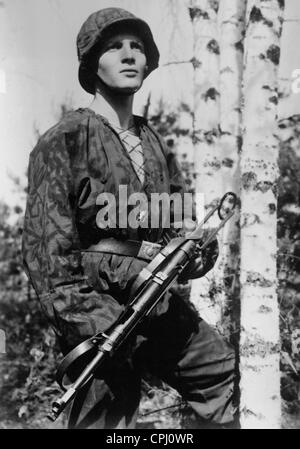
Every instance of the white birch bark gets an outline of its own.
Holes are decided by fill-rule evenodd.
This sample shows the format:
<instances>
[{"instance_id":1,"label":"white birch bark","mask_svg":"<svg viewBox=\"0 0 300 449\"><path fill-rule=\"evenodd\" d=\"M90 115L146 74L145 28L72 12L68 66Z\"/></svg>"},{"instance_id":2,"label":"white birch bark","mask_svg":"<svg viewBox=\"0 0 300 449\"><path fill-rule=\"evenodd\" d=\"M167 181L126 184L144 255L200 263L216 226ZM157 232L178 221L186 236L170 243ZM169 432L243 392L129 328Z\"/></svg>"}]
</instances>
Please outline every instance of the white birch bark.
<instances>
[{"instance_id":1,"label":"white birch bark","mask_svg":"<svg viewBox=\"0 0 300 449\"><path fill-rule=\"evenodd\" d=\"M222 185L216 181L220 173L219 150L218 140L219 134L219 99L220 95L219 76L219 48L217 24L217 11L219 2L211 0L191 0L189 9L192 22L194 42L193 56L194 78L194 148L196 193L204 193L205 205L209 208L215 204L222 195ZM219 279L210 272L205 277L192 282L191 300L203 318L209 323L215 326L219 324L221 317L221 291L218 284ZM216 223L213 219L208 223L212 226Z\"/></svg>"},{"instance_id":2,"label":"white birch bark","mask_svg":"<svg viewBox=\"0 0 300 449\"><path fill-rule=\"evenodd\" d=\"M240 182L239 155L241 140L241 85L243 66L243 36L245 25L246 0L221 0L218 13L218 22L220 41L220 112L219 116L220 124L220 161L223 168L218 180L222 186L222 192L232 191L239 196ZM239 210L222 230L219 237L220 249L218 268L219 276L223 281L222 330L228 337L230 333L236 342L239 334L239 314L238 316L240 294L239 285L240 251Z\"/></svg>"},{"instance_id":3,"label":"white birch bark","mask_svg":"<svg viewBox=\"0 0 300 449\"><path fill-rule=\"evenodd\" d=\"M280 428L280 381L279 360L280 356L279 313L277 301L276 268L276 211L277 203L276 192L278 173L277 161L278 153L278 143L275 137L277 112L277 85L282 8L277 0L248 1L246 19L246 34L244 44L244 63L243 86L244 105L243 116L243 143L241 155L241 297L240 376L240 387L241 393L240 416L242 428Z\"/></svg>"}]
</instances>

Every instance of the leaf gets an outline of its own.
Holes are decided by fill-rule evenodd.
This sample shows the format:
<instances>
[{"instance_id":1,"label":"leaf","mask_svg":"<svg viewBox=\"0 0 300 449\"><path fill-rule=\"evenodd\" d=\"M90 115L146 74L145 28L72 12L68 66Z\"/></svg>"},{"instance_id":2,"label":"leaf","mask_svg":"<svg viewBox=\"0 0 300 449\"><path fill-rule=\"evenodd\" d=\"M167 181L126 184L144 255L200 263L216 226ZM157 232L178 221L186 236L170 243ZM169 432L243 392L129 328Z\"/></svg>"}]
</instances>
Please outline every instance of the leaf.
<instances>
[{"instance_id":1,"label":"leaf","mask_svg":"<svg viewBox=\"0 0 300 449\"><path fill-rule=\"evenodd\" d=\"M294 329L291 336L292 348L292 352L294 356L295 356L299 355L300 351L300 330L298 329Z\"/></svg>"},{"instance_id":2,"label":"leaf","mask_svg":"<svg viewBox=\"0 0 300 449\"><path fill-rule=\"evenodd\" d=\"M22 405L19 410L18 413L18 417L21 418L24 416L25 417L29 416L28 415L28 406L26 405Z\"/></svg>"},{"instance_id":3,"label":"leaf","mask_svg":"<svg viewBox=\"0 0 300 449\"><path fill-rule=\"evenodd\" d=\"M297 376L299 375L299 374L292 361L291 358L287 352L283 351L281 353L286 363L290 366Z\"/></svg>"},{"instance_id":4,"label":"leaf","mask_svg":"<svg viewBox=\"0 0 300 449\"><path fill-rule=\"evenodd\" d=\"M48 333L50 332L45 332L43 333L44 339L44 341L45 345L49 347L50 345L51 347L52 342L52 338L50 334Z\"/></svg>"},{"instance_id":5,"label":"leaf","mask_svg":"<svg viewBox=\"0 0 300 449\"><path fill-rule=\"evenodd\" d=\"M20 395L20 389L15 389L12 394L11 397L12 402L18 399Z\"/></svg>"},{"instance_id":6,"label":"leaf","mask_svg":"<svg viewBox=\"0 0 300 449\"><path fill-rule=\"evenodd\" d=\"M45 354L44 353L44 352L36 348L32 348L30 351L30 355L34 358L35 362L38 363L41 361Z\"/></svg>"}]
</instances>

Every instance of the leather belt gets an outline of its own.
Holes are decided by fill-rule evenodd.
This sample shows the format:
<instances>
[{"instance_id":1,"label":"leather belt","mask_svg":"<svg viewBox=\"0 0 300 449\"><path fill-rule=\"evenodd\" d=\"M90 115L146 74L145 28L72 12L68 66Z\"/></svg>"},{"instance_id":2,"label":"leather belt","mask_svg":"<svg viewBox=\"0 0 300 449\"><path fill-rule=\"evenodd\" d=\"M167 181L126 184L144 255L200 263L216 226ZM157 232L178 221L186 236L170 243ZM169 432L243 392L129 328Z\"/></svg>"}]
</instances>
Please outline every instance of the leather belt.
<instances>
[{"instance_id":1,"label":"leather belt","mask_svg":"<svg viewBox=\"0 0 300 449\"><path fill-rule=\"evenodd\" d=\"M132 240L120 241L113 238L109 238L100 240L97 244L91 246L83 252L97 252L113 254L134 257L148 261L152 260L158 253L162 247L160 244L147 241L141 241Z\"/></svg>"}]
</instances>

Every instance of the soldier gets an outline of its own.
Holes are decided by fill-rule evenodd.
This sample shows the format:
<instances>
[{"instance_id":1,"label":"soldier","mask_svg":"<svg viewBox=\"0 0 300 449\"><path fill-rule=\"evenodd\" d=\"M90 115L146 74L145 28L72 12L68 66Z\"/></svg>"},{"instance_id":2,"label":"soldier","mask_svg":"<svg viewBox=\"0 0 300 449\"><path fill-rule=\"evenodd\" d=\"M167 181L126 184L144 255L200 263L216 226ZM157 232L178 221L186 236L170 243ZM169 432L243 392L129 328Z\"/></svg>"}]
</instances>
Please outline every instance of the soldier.
<instances>
[{"instance_id":1,"label":"soldier","mask_svg":"<svg viewBox=\"0 0 300 449\"><path fill-rule=\"evenodd\" d=\"M133 96L141 87L144 79L158 66L159 53L147 22L120 8L106 8L90 15L83 25L78 35L79 79L81 86L94 97L89 107L70 112L62 120L43 135L30 155L28 195L23 238L23 253L25 270L34 287L43 309L55 331L64 354L97 332L104 331L112 324L124 309L133 283L141 269L149 263L152 257L141 251L143 240L155 249L177 235L183 235L185 226L177 230L173 219L169 228L142 226L144 217L140 217L140 226L121 227L118 221L109 220L102 226L105 216L101 215L104 205L100 200L102 194L112 194L116 201L117 211L123 206L118 198L118 186L126 186L128 196L134 193L144 193L148 199L154 193L185 193L185 186L178 163L160 136L144 118L132 115ZM84 387L74 400L69 415L69 428L135 428L141 390L141 378L144 367L176 389L189 404L201 422L216 426L231 424L233 420L233 407L234 351L197 313L178 285L166 294L154 311L141 326L138 333L89 384ZM193 261L181 278L181 282L200 277L213 267L217 256L217 244L214 240L204 256Z\"/></svg>"}]
</instances>

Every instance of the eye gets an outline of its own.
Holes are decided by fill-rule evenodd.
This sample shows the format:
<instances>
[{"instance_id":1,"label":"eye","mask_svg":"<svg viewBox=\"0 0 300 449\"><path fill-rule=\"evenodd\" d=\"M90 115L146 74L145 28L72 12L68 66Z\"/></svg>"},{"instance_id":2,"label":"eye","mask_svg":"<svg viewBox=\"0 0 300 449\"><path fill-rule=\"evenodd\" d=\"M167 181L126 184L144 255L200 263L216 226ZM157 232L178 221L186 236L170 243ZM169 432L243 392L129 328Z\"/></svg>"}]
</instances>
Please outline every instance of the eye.
<instances>
[{"instance_id":1,"label":"eye","mask_svg":"<svg viewBox=\"0 0 300 449\"><path fill-rule=\"evenodd\" d=\"M116 42L112 42L107 45L106 51L113 50L121 49L122 47L122 42L118 41L114 41Z\"/></svg>"},{"instance_id":2,"label":"eye","mask_svg":"<svg viewBox=\"0 0 300 449\"><path fill-rule=\"evenodd\" d=\"M136 49L144 53L144 45L141 43L137 41L133 41L132 43L131 41L131 47L132 49Z\"/></svg>"}]
</instances>

